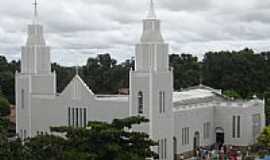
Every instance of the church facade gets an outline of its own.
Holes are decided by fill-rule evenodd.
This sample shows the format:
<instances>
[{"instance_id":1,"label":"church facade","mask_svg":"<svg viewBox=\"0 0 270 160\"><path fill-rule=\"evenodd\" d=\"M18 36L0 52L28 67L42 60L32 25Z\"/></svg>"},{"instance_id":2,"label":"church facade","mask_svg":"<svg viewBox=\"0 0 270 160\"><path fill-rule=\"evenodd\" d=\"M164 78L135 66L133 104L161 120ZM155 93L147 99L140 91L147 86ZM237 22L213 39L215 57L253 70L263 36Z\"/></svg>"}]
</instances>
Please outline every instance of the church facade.
<instances>
[{"instance_id":1,"label":"church facade","mask_svg":"<svg viewBox=\"0 0 270 160\"><path fill-rule=\"evenodd\" d=\"M28 26L28 36L26 45L22 47L21 62L21 72L16 73L16 131L21 138L32 137L40 133L50 132L49 126L62 126L85 127L88 121L103 121L110 122L116 118L125 118L131 116L139 115L144 116L150 120L150 123L134 126L134 130L142 131L148 133L151 138L159 142L158 146L153 148L160 156L160 160L173 160L173 156L190 151L199 146L208 146L217 143L221 143L238 146L247 146L255 143L257 137L265 125L264 101L260 100L255 97L251 100L233 100L222 95L221 90L217 90L206 86L200 85L177 92L173 88L173 69L169 67L168 52L169 46L164 40L161 33L160 20L156 18L153 2L151 0L150 10L148 15L143 21L143 33L139 43L135 47L135 53L136 59L135 68L130 71L130 82L129 95L95 95L91 90L77 74L67 86L62 93L56 93L56 72L51 72L50 49L46 44L43 34L43 26L37 22L36 15L33 24Z\"/></svg>"}]
</instances>

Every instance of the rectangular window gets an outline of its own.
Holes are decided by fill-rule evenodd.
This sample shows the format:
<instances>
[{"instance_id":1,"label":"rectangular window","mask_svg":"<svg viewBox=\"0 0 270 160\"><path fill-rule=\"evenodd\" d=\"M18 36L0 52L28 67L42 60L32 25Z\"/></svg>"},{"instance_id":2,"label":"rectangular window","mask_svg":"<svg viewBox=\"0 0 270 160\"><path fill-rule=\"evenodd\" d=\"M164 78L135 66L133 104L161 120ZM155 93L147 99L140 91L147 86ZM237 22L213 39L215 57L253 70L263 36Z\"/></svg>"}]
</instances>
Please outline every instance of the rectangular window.
<instances>
[{"instance_id":1,"label":"rectangular window","mask_svg":"<svg viewBox=\"0 0 270 160\"><path fill-rule=\"evenodd\" d=\"M87 111L85 107L84 109L84 127L88 126L87 125Z\"/></svg>"},{"instance_id":2,"label":"rectangular window","mask_svg":"<svg viewBox=\"0 0 270 160\"><path fill-rule=\"evenodd\" d=\"M210 138L211 130L211 124L212 123L208 122L207 127L207 132L208 130L207 137Z\"/></svg>"},{"instance_id":3,"label":"rectangular window","mask_svg":"<svg viewBox=\"0 0 270 160\"><path fill-rule=\"evenodd\" d=\"M160 140L158 140L158 146L157 150L158 148L158 154L160 158Z\"/></svg>"},{"instance_id":4,"label":"rectangular window","mask_svg":"<svg viewBox=\"0 0 270 160\"><path fill-rule=\"evenodd\" d=\"M165 113L166 109L165 111L165 92L164 91L160 91L159 94L159 109L160 113Z\"/></svg>"},{"instance_id":5,"label":"rectangular window","mask_svg":"<svg viewBox=\"0 0 270 160\"><path fill-rule=\"evenodd\" d=\"M163 104L162 103L163 109L164 114L165 112L165 92L163 90L162 95L162 102Z\"/></svg>"},{"instance_id":6,"label":"rectangular window","mask_svg":"<svg viewBox=\"0 0 270 160\"><path fill-rule=\"evenodd\" d=\"M160 154L161 159L163 159L163 155L164 151L163 146L163 139L161 139L161 156Z\"/></svg>"},{"instance_id":7,"label":"rectangular window","mask_svg":"<svg viewBox=\"0 0 270 160\"><path fill-rule=\"evenodd\" d=\"M189 143L189 129L187 126L186 128L182 128L182 145L188 145Z\"/></svg>"},{"instance_id":8,"label":"rectangular window","mask_svg":"<svg viewBox=\"0 0 270 160\"><path fill-rule=\"evenodd\" d=\"M71 110L69 106L68 108L68 126L71 126L71 118L70 120L71 116Z\"/></svg>"},{"instance_id":9,"label":"rectangular window","mask_svg":"<svg viewBox=\"0 0 270 160\"><path fill-rule=\"evenodd\" d=\"M82 108L79 109L80 117L80 124L79 122L80 127L83 127L83 119Z\"/></svg>"},{"instance_id":10,"label":"rectangular window","mask_svg":"<svg viewBox=\"0 0 270 160\"><path fill-rule=\"evenodd\" d=\"M233 116L232 125L232 137L235 138L236 136L236 116Z\"/></svg>"},{"instance_id":11,"label":"rectangular window","mask_svg":"<svg viewBox=\"0 0 270 160\"><path fill-rule=\"evenodd\" d=\"M25 99L24 93L25 95L24 89L22 89L21 92L21 108L24 109Z\"/></svg>"},{"instance_id":12,"label":"rectangular window","mask_svg":"<svg viewBox=\"0 0 270 160\"><path fill-rule=\"evenodd\" d=\"M241 132L241 123L240 116L233 116L232 127L232 137L235 138L240 138Z\"/></svg>"},{"instance_id":13,"label":"rectangular window","mask_svg":"<svg viewBox=\"0 0 270 160\"><path fill-rule=\"evenodd\" d=\"M143 103L144 99L143 101L144 97L143 99L143 93L140 91L138 94L138 112L139 114L143 114L144 109L143 106L144 104Z\"/></svg>"},{"instance_id":14,"label":"rectangular window","mask_svg":"<svg viewBox=\"0 0 270 160\"><path fill-rule=\"evenodd\" d=\"M165 140L164 145L164 157L166 160L167 156L167 139L165 137L164 142Z\"/></svg>"},{"instance_id":15,"label":"rectangular window","mask_svg":"<svg viewBox=\"0 0 270 160\"><path fill-rule=\"evenodd\" d=\"M87 119L87 109L85 108L74 108L68 107L67 116L68 116L67 121L68 121L68 125L74 127L86 127Z\"/></svg>"},{"instance_id":16,"label":"rectangular window","mask_svg":"<svg viewBox=\"0 0 270 160\"><path fill-rule=\"evenodd\" d=\"M159 92L159 110L161 114L162 112L162 92Z\"/></svg>"},{"instance_id":17,"label":"rectangular window","mask_svg":"<svg viewBox=\"0 0 270 160\"><path fill-rule=\"evenodd\" d=\"M78 123L79 125L79 117L78 108L76 108L76 127L79 127Z\"/></svg>"},{"instance_id":18,"label":"rectangular window","mask_svg":"<svg viewBox=\"0 0 270 160\"><path fill-rule=\"evenodd\" d=\"M210 122L206 122L208 123L204 123L203 130L204 135L204 139L209 139L210 137Z\"/></svg>"},{"instance_id":19,"label":"rectangular window","mask_svg":"<svg viewBox=\"0 0 270 160\"><path fill-rule=\"evenodd\" d=\"M206 123L203 124L203 129L204 139L207 139L206 132Z\"/></svg>"},{"instance_id":20,"label":"rectangular window","mask_svg":"<svg viewBox=\"0 0 270 160\"><path fill-rule=\"evenodd\" d=\"M75 110L76 109L72 108L72 125L74 128L75 124Z\"/></svg>"},{"instance_id":21,"label":"rectangular window","mask_svg":"<svg viewBox=\"0 0 270 160\"><path fill-rule=\"evenodd\" d=\"M241 124L240 120L240 116L237 116L237 138L240 138L241 131L240 133L241 130L241 128L240 124Z\"/></svg>"},{"instance_id":22,"label":"rectangular window","mask_svg":"<svg viewBox=\"0 0 270 160\"><path fill-rule=\"evenodd\" d=\"M187 131L186 136L186 141L188 145L189 143L189 128L186 128Z\"/></svg>"},{"instance_id":23,"label":"rectangular window","mask_svg":"<svg viewBox=\"0 0 270 160\"><path fill-rule=\"evenodd\" d=\"M182 145L186 144L185 143L185 132L183 127L182 129Z\"/></svg>"}]
</instances>

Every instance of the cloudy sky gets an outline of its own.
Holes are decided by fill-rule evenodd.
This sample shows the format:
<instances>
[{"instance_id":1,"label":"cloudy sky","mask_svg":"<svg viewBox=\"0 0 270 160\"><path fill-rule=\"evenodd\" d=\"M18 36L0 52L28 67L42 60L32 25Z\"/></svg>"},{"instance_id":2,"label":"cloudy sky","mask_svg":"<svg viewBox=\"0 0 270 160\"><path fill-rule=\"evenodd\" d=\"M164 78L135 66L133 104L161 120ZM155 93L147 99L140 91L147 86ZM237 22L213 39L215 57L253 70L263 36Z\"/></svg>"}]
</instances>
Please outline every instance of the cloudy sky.
<instances>
[{"instance_id":1,"label":"cloudy sky","mask_svg":"<svg viewBox=\"0 0 270 160\"><path fill-rule=\"evenodd\" d=\"M85 64L87 57L92 57L99 53L111 53L119 62L134 56L134 44L138 42L142 31L141 19L146 16L148 8L149 0L39 0L39 17L40 21L45 27L45 35L47 43L52 49L52 60L63 65L72 65ZM238 50L248 47L252 48L258 52L261 51L270 50L270 0L155 0L157 16L162 20L162 31L165 39L170 45L170 53L190 53L197 56L202 57L206 51L215 50ZM25 44L27 24L32 23L33 11L32 0L0 0L0 55L4 55L10 59L20 59L20 47Z\"/></svg>"}]
</instances>

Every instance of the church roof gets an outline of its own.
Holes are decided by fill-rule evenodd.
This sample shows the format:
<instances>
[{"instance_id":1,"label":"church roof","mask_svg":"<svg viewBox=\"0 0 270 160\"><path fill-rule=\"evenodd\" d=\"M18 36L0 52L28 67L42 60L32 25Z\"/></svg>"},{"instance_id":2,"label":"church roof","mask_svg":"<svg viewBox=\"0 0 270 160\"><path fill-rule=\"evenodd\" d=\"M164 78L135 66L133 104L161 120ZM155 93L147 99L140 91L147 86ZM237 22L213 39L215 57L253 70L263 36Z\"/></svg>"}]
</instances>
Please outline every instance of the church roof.
<instances>
[{"instance_id":1,"label":"church roof","mask_svg":"<svg viewBox=\"0 0 270 160\"><path fill-rule=\"evenodd\" d=\"M128 97L130 96L126 95L96 95L96 99L102 101L111 101L124 102L128 102Z\"/></svg>"},{"instance_id":2,"label":"church roof","mask_svg":"<svg viewBox=\"0 0 270 160\"><path fill-rule=\"evenodd\" d=\"M199 99L205 99L207 98L216 97L217 95L221 95L221 90L217 90L206 86L200 85L198 86L192 87L179 92L174 92L173 95L173 102L181 102L194 100Z\"/></svg>"},{"instance_id":3,"label":"church roof","mask_svg":"<svg viewBox=\"0 0 270 160\"><path fill-rule=\"evenodd\" d=\"M212 106L207 104L210 103L217 103L219 107L225 107L236 108L234 107L240 108L255 107L262 103L263 103L263 101L258 99L246 100L237 99L235 100L230 98L223 95L221 90L217 90L207 86L201 85L193 87L192 87L179 92L174 92L173 95L174 111L177 112L179 111L192 109L203 108L211 107ZM192 107L187 107L189 106L194 106Z\"/></svg>"}]
</instances>

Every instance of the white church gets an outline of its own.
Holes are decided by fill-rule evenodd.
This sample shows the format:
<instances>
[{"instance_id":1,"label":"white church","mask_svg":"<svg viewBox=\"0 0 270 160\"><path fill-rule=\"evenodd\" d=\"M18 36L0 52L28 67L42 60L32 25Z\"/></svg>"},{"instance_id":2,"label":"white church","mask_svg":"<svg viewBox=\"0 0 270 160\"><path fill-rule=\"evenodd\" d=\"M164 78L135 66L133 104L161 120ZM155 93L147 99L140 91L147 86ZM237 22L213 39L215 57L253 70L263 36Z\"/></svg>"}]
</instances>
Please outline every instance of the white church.
<instances>
[{"instance_id":1,"label":"white church","mask_svg":"<svg viewBox=\"0 0 270 160\"><path fill-rule=\"evenodd\" d=\"M168 54L169 45L163 39L160 29L160 25L161 21L155 16L153 0L151 0L148 16L143 21L143 32L140 40L135 47L135 54L136 58L135 69L130 70L129 81L130 79L129 95L96 95L91 90L91 86L87 86L77 73L73 79L66 87L62 93L56 93L56 72L51 72L50 49L46 44L43 34L43 26L37 21L37 11L35 8L35 18L33 24L28 26L28 36L26 44L22 49L21 60L21 72L16 74L16 131L21 138L32 137L40 133L50 132L49 126L64 126L85 127L88 121L101 121L110 122L116 118L124 118L139 115L144 116L150 120L150 123L134 126L134 130L141 131L148 133L151 138L159 142L159 146L153 148L160 156L160 160L173 160L175 156L192 151L195 147L204 146L208 146L217 143L223 143L228 145L241 146L247 146L255 143L257 137L265 125L264 101L256 98L249 100L234 100L222 95L222 91L201 85L186 89L179 92L174 92L173 75L173 69L169 67Z\"/></svg>"}]
</instances>

